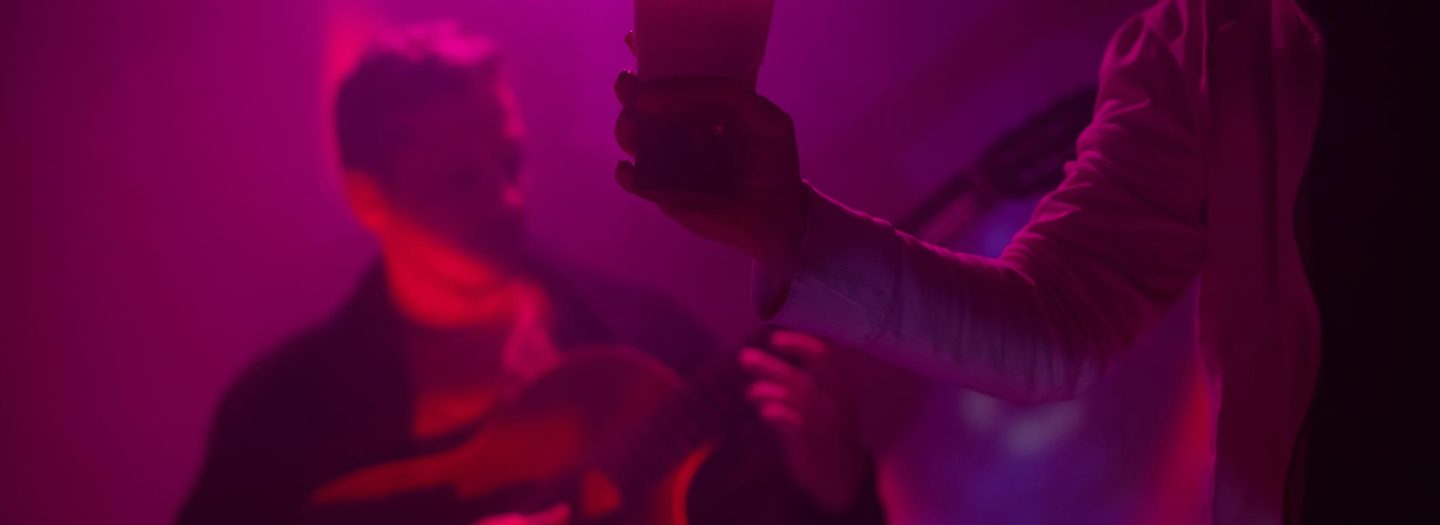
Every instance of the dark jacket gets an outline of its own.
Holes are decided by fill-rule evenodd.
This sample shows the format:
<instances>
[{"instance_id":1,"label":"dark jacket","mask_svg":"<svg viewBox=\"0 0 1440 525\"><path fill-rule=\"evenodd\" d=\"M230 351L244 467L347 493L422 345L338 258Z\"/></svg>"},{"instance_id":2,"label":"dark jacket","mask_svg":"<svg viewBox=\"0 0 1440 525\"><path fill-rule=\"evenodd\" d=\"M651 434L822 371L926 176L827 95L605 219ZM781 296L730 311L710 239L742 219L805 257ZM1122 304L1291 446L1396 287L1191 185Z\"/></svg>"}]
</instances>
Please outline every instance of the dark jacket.
<instances>
[{"instance_id":1,"label":"dark jacket","mask_svg":"<svg viewBox=\"0 0 1440 525\"><path fill-rule=\"evenodd\" d=\"M378 263L362 280L354 294L334 317L297 337L252 364L224 396L216 415L203 468L180 514L179 523L274 523L299 521L307 498L319 485L360 467L451 448L473 431L470 427L436 439L418 440L410 435L413 402L400 342L401 325ZM589 344L626 344L649 354L682 373L716 350L715 344L696 321L675 304L659 295L536 260L529 264L529 273L545 288L555 308L551 336L560 349ZM468 523L477 518L447 490L389 500L341 521L351 523Z\"/></svg>"}]
</instances>

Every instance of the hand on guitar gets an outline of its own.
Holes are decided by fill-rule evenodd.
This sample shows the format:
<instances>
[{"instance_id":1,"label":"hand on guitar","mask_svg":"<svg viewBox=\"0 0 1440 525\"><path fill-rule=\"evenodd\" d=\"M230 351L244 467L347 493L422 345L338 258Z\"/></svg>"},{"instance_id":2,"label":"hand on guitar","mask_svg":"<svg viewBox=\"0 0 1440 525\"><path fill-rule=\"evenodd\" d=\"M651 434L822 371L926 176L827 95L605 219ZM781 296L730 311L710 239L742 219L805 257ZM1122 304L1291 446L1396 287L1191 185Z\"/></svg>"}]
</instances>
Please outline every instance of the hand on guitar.
<instances>
[{"instance_id":1,"label":"hand on guitar","mask_svg":"<svg viewBox=\"0 0 1440 525\"><path fill-rule=\"evenodd\" d=\"M794 481L804 489L819 507L828 512L840 513L849 509L859 495L870 467L868 455L861 444L853 410L841 386L831 344L817 337L793 331L777 330L770 333L770 351L753 348L743 349L739 357L741 364L755 378L746 393L764 421L778 432L785 448L788 466ZM771 354L784 355L786 360Z\"/></svg>"},{"instance_id":2,"label":"hand on guitar","mask_svg":"<svg viewBox=\"0 0 1440 525\"><path fill-rule=\"evenodd\" d=\"M561 504L540 512L532 514L511 513L487 517L478 521L472 525L565 525L569 523L571 512L569 506Z\"/></svg>"}]
</instances>

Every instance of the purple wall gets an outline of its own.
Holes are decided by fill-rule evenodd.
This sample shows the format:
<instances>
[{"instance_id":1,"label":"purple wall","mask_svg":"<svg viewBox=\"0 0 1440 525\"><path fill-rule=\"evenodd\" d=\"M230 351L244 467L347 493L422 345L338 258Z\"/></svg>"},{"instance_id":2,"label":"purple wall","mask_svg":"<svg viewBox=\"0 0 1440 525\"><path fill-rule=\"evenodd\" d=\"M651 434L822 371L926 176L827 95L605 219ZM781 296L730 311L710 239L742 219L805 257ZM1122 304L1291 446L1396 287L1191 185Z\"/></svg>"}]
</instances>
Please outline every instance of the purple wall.
<instances>
[{"instance_id":1,"label":"purple wall","mask_svg":"<svg viewBox=\"0 0 1440 525\"><path fill-rule=\"evenodd\" d=\"M0 123L0 301L4 301L0 355L4 431L0 435L0 513L7 523L154 523L168 521L196 469L210 412L226 384L260 351L334 307L373 249L336 196L324 105L328 68L334 63L338 5L316 0L225 2L62 2L24 0L0 6ZM823 190L881 216L897 216L985 142L1052 97L1092 81L1107 35L1144 0L936 0L915 2L779 0L769 54L759 89L795 115L808 176ZM726 340L737 340L753 322L747 304L747 264L740 256L688 236L612 184L611 171L620 154L610 139L616 105L609 88L617 71L631 62L620 41L630 17L626 0L389 1L370 7L381 17L402 21L454 16L505 45L530 131L528 171L533 189L533 229L563 251L605 271L674 292Z\"/></svg>"}]
</instances>

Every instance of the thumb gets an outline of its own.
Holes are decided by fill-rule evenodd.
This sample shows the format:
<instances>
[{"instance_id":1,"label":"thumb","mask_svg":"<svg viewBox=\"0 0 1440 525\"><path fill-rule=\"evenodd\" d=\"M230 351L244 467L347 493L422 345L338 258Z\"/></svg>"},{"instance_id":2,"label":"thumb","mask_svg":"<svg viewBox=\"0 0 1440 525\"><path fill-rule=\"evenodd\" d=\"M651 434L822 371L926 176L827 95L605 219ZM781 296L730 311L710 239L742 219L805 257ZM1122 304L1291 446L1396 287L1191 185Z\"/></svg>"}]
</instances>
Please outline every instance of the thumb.
<instances>
[{"instance_id":1,"label":"thumb","mask_svg":"<svg viewBox=\"0 0 1440 525\"><path fill-rule=\"evenodd\" d=\"M756 93L739 96L734 106L743 126L749 132L768 139L786 139L794 135L794 124L788 113L767 98Z\"/></svg>"}]
</instances>

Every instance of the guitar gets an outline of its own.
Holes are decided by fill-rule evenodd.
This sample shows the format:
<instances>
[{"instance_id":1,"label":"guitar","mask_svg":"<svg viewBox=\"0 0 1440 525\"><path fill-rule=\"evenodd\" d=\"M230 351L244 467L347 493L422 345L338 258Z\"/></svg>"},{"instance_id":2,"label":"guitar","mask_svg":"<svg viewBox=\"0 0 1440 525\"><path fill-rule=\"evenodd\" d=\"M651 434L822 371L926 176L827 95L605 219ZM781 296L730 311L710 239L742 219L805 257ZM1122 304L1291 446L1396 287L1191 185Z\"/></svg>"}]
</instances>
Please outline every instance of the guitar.
<instances>
[{"instance_id":1,"label":"guitar","mask_svg":"<svg viewBox=\"0 0 1440 525\"><path fill-rule=\"evenodd\" d=\"M562 502L571 505L573 523L637 523L675 525L735 522L734 515L718 519L715 512L695 512L690 489L710 453L755 417L742 392L750 379L728 354L685 381L647 355L618 348L573 352L558 367L535 380L512 401L499 407L465 443L442 453L367 467L344 475L315 490L309 503L316 514L400 493L444 488L470 504L476 517L512 512L536 512ZM957 234L1001 199L1025 197L1052 189L1063 177L1063 164L1074 156L1074 140L1090 121L1095 91L1088 88L1059 100L992 144L969 169L961 170L899 224L899 228L936 243ZM774 514L745 516L745 523L784 522ZM768 342L768 328L752 338L752 347ZM756 483L777 481L757 478Z\"/></svg>"},{"instance_id":2,"label":"guitar","mask_svg":"<svg viewBox=\"0 0 1440 525\"><path fill-rule=\"evenodd\" d=\"M370 466L346 474L318 488L311 496L308 515L317 516L344 514L346 506L359 506L399 494L445 488L467 503L474 516L540 511L561 502L571 505L573 523L632 523L663 524L710 523L688 515L691 482L719 440L729 436L753 416L739 389L726 386L745 384L739 368L718 363L686 382L650 356L618 347L572 351L560 365L533 381L512 400L498 407L465 443L440 453Z\"/></svg>"}]
</instances>

